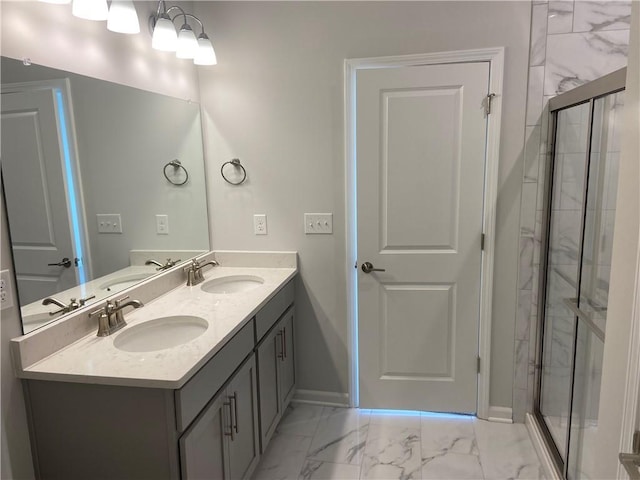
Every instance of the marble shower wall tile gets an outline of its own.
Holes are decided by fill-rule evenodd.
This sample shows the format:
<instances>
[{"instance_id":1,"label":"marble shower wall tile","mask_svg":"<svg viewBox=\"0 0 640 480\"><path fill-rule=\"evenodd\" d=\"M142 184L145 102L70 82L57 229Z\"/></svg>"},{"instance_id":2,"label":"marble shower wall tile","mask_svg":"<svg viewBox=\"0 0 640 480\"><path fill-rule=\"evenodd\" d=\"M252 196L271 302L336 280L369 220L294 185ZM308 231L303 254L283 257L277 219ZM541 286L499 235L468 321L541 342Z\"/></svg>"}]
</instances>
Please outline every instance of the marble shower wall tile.
<instances>
[{"instance_id":1,"label":"marble shower wall tile","mask_svg":"<svg viewBox=\"0 0 640 480\"><path fill-rule=\"evenodd\" d=\"M547 22L547 16L548 6L545 2L540 4L534 4L532 8L531 33L530 58L529 62L530 66L544 65L546 50Z\"/></svg>"},{"instance_id":2,"label":"marble shower wall tile","mask_svg":"<svg viewBox=\"0 0 640 480\"><path fill-rule=\"evenodd\" d=\"M532 290L519 290L518 309L515 330L515 340L527 340L529 337L529 332L531 317L532 303L531 298Z\"/></svg>"},{"instance_id":3,"label":"marble shower wall tile","mask_svg":"<svg viewBox=\"0 0 640 480\"><path fill-rule=\"evenodd\" d=\"M545 66L534 66L529 69L529 80L527 101L526 114L526 125L529 126L540 125L542 110L542 97L544 92Z\"/></svg>"},{"instance_id":4,"label":"marble shower wall tile","mask_svg":"<svg viewBox=\"0 0 640 480\"><path fill-rule=\"evenodd\" d=\"M525 132L525 160L524 183L535 183L538 181L541 138L541 126L527 126Z\"/></svg>"},{"instance_id":5,"label":"marble shower wall tile","mask_svg":"<svg viewBox=\"0 0 640 480\"><path fill-rule=\"evenodd\" d=\"M524 388L514 388L512 409L514 421L524 421L524 411L531 411L533 406L535 359L537 350L536 339L538 328L538 306L539 266L541 262L542 212L544 202L546 170L550 160L547 155L549 100L558 94L611 72L626 65L630 17L630 1L615 0L595 1L575 0L559 1L532 0L532 13L529 80L527 89L526 142L523 148L524 161L523 180L523 200L521 204L521 225L519 279L519 300L513 348L518 351L519 342L528 340L529 369L526 376L527 382ZM575 236L576 224L569 219L571 212L565 212L559 223L568 222L552 233L560 244L552 253L553 261L573 265L577 260ZM574 208L577 193L570 178L579 183L579 173L569 164L563 200L558 196L556 207ZM516 356L514 367L514 385L521 385L524 369ZM539 157L534 160L535 144L531 137L539 138ZM528 322L522 317L529 307L528 337L524 332ZM528 294L530 298L530 307L523 305ZM562 313L563 307L558 307L556 313ZM536 208L531 210L531 197ZM569 293L568 288L562 288L562 293ZM533 187L536 191L535 195L528 190ZM583 145L581 138L577 137L578 144ZM533 238L533 245L529 245L529 238ZM576 118L577 125L583 119ZM559 267L565 270L571 267Z\"/></svg>"},{"instance_id":6,"label":"marble shower wall tile","mask_svg":"<svg viewBox=\"0 0 640 480\"><path fill-rule=\"evenodd\" d=\"M625 30L630 28L630 23L631 5L629 1L617 1L610 0L606 1L579 1L575 2L573 32L584 32L606 30Z\"/></svg>"},{"instance_id":7,"label":"marble shower wall tile","mask_svg":"<svg viewBox=\"0 0 640 480\"><path fill-rule=\"evenodd\" d=\"M516 341L515 352L515 365L514 384L514 388L526 389L528 382L529 360L529 341L527 340Z\"/></svg>"},{"instance_id":8,"label":"marble shower wall tile","mask_svg":"<svg viewBox=\"0 0 640 480\"><path fill-rule=\"evenodd\" d=\"M537 197L537 184L533 183L524 183L522 187L521 212L521 227L520 236L534 238L535 228L535 217Z\"/></svg>"},{"instance_id":9,"label":"marble shower wall tile","mask_svg":"<svg viewBox=\"0 0 640 480\"><path fill-rule=\"evenodd\" d=\"M552 35L547 38L547 46L544 85L544 95L556 95L564 92L626 66L627 60L629 37L629 30L613 30L590 33L574 33L562 35Z\"/></svg>"},{"instance_id":10,"label":"marble shower wall tile","mask_svg":"<svg viewBox=\"0 0 640 480\"><path fill-rule=\"evenodd\" d=\"M548 7L548 24L547 29L548 35L566 33L572 32L573 24L573 18L574 4L573 0L550 0Z\"/></svg>"}]
</instances>

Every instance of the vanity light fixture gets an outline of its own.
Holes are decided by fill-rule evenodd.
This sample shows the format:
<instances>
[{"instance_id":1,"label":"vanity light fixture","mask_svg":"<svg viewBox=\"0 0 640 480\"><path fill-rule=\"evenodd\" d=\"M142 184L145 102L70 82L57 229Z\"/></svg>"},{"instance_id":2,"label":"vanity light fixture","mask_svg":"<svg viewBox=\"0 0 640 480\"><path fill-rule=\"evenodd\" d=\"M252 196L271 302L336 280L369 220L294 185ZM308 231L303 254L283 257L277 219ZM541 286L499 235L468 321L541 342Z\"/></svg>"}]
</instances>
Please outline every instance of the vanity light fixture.
<instances>
[{"instance_id":1,"label":"vanity light fixture","mask_svg":"<svg viewBox=\"0 0 640 480\"><path fill-rule=\"evenodd\" d=\"M155 50L176 52L176 58L193 59L195 65L214 65L218 62L211 42L204 30L203 24L198 17L186 12L179 6L172 6L167 8L164 0L159 0L156 14L152 16L149 21L152 32L152 46ZM188 19L196 21L200 25L201 33L196 37ZM178 19L183 21L178 34L174 23ZM173 18L169 15L174 9L180 11Z\"/></svg>"},{"instance_id":2,"label":"vanity light fixture","mask_svg":"<svg viewBox=\"0 0 640 480\"><path fill-rule=\"evenodd\" d=\"M129 34L136 34L140 32L140 26L136 10L132 0L112 0L109 10L107 21L107 29L114 32Z\"/></svg>"},{"instance_id":3,"label":"vanity light fixture","mask_svg":"<svg viewBox=\"0 0 640 480\"><path fill-rule=\"evenodd\" d=\"M108 14L108 6L106 0L73 0L72 7L72 14L77 17L89 20L100 21L107 20Z\"/></svg>"}]
</instances>

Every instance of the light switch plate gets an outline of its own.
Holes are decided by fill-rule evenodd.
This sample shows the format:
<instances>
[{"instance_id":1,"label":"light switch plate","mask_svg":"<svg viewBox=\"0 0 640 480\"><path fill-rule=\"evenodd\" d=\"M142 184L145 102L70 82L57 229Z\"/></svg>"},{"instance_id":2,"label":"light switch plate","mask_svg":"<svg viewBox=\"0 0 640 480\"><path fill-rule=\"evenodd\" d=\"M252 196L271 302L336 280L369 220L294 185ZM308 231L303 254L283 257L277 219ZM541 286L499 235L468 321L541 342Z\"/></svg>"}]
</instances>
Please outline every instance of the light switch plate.
<instances>
[{"instance_id":1,"label":"light switch plate","mask_svg":"<svg viewBox=\"0 0 640 480\"><path fill-rule=\"evenodd\" d=\"M10 270L2 270L0 273L0 308L3 309L9 308L13 306L13 298L11 290L11 275Z\"/></svg>"},{"instance_id":2,"label":"light switch plate","mask_svg":"<svg viewBox=\"0 0 640 480\"><path fill-rule=\"evenodd\" d=\"M122 233L122 229L121 214L97 214L97 218L98 230L99 233Z\"/></svg>"},{"instance_id":3,"label":"light switch plate","mask_svg":"<svg viewBox=\"0 0 640 480\"><path fill-rule=\"evenodd\" d=\"M305 234L333 234L333 224L332 213L304 213L304 220L305 224L304 228Z\"/></svg>"},{"instance_id":4,"label":"light switch plate","mask_svg":"<svg viewBox=\"0 0 640 480\"><path fill-rule=\"evenodd\" d=\"M266 214L254 214L253 220L254 222L254 235L267 235L267 218Z\"/></svg>"},{"instance_id":5,"label":"light switch plate","mask_svg":"<svg viewBox=\"0 0 640 480\"><path fill-rule=\"evenodd\" d=\"M167 235L169 234L169 230L168 215L164 214L157 214L156 217L156 233L159 235Z\"/></svg>"}]
</instances>

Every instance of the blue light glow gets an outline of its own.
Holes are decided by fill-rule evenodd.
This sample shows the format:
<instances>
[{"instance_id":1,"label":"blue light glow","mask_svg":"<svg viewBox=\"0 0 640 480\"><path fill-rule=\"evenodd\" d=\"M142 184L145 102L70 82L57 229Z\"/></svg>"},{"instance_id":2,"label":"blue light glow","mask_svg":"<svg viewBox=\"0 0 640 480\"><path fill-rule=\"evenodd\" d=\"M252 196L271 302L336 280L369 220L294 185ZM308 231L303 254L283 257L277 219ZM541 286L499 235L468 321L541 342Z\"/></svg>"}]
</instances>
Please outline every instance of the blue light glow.
<instances>
[{"instance_id":1,"label":"blue light glow","mask_svg":"<svg viewBox=\"0 0 640 480\"><path fill-rule=\"evenodd\" d=\"M408 417L419 417L421 416L431 418L453 419L458 420L473 420L476 416L469 414L441 413L439 412L426 412L406 410L371 409L371 416L385 416Z\"/></svg>"},{"instance_id":2,"label":"blue light glow","mask_svg":"<svg viewBox=\"0 0 640 480\"><path fill-rule=\"evenodd\" d=\"M56 95L62 144L64 161L65 173L67 179L67 183L69 200L70 218L73 236L76 257L80 259L77 269L79 282L84 283L87 281L85 272L82 240L77 198L75 187L75 178L73 172L69 143L66 118L62 93L60 90L56 90Z\"/></svg>"}]
</instances>

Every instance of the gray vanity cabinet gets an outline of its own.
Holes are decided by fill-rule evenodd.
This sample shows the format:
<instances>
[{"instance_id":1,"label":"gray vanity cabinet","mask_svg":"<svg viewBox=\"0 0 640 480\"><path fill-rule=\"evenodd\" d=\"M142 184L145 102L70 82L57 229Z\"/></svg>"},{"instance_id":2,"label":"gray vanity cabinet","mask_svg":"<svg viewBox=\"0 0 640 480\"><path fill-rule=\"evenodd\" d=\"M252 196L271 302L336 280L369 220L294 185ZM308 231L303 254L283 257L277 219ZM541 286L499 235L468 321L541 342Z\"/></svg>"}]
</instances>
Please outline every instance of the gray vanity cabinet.
<instances>
[{"instance_id":1,"label":"gray vanity cabinet","mask_svg":"<svg viewBox=\"0 0 640 480\"><path fill-rule=\"evenodd\" d=\"M290 306L259 344L257 351L259 367L260 413L261 450L263 453L279 422L294 392L295 380L295 374L293 336L294 307Z\"/></svg>"},{"instance_id":2,"label":"gray vanity cabinet","mask_svg":"<svg viewBox=\"0 0 640 480\"><path fill-rule=\"evenodd\" d=\"M180 442L182 480L209 479L244 479L249 477L259 459L257 398L255 357L251 356L232 378L227 387L210 402L182 436Z\"/></svg>"},{"instance_id":3,"label":"gray vanity cabinet","mask_svg":"<svg viewBox=\"0 0 640 480\"><path fill-rule=\"evenodd\" d=\"M101 479L136 480L241 480L251 476L294 390L295 378L293 350L294 284L292 280L281 289L179 389L35 380L25 380L24 385L37 478L69 480Z\"/></svg>"}]
</instances>

